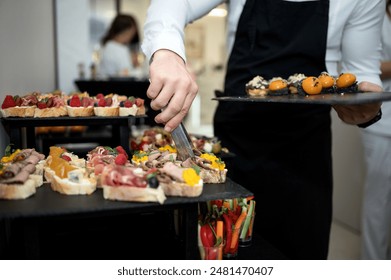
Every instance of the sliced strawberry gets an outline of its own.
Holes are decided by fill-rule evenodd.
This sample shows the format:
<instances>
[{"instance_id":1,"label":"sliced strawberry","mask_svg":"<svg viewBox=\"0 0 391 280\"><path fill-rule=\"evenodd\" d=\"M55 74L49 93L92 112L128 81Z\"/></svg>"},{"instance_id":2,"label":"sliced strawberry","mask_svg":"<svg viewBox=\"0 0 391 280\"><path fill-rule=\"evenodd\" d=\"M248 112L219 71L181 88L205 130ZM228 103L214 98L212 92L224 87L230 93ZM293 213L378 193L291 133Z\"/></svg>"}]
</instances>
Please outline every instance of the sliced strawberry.
<instances>
[{"instance_id":1,"label":"sliced strawberry","mask_svg":"<svg viewBox=\"0 0 391 280\"><path fill-rule=\"evenodd\" d=\"M125 165L126 161L127 163L127 157L123 154L121 153L117 155L115 159L115 164L120 165Z\"/></svg>"},{"instance_id":2,"label":"sliced strawberry","mask_svg":"<svg viewBox=\"0 0 391 280\"><path fill-rule=\"evenodd\" d=\"M5 99L4 100L2 105L2 109L10 108L11 107L15 107L16 105L16 103L14 99L11 95L6 95Z\"/></svg>"}]
</instances>

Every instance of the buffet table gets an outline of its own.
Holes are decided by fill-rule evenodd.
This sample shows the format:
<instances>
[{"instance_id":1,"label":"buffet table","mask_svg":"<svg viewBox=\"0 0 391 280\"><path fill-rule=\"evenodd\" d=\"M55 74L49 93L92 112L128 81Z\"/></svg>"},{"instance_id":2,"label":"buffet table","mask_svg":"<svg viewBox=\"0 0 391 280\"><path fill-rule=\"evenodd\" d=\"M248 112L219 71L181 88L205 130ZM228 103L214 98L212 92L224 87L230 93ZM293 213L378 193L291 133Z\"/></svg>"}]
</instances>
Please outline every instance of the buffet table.
<instances>
[{"instance_id":1,"label":"buffet table","mask_svg":"<svg viewBox=\"0 0 391 280\"><path fill-rule=\"evenodd\" d=\"M182 213L183 223L181 227L181 237L183 241L183 246L180 253L176 248L172 248L172 252L179 252L174 258L199 259L197 240L198 203L216 199L223 199L247 197L253 194L228 178L225 184L205 184L202 195L198 197L189 198L177 197L168 197L164 204L111 201L103 199L102 189L98 189L92 195L84 195L68 196L53 191L47 183L37 189L37 194L24 200L8 201L4 200L0 201L0 257L4 259L15 258L15 235L14 225L23 224L17 228L24 233L17 235L24 238L16 241L24 251L21 256L26 259L40 259L40 244L43 225L54 220L61 223L68 220L68 225L79 225L91 219L96 219L124 217L128 214L157 212L178 210ZM140 236L134 244L134 250L127 253L126 258L131 259L137 258L137 253L143 241L143 230L137 227L132 230L140 232ZM118 256L107 256L107 259L118 259ZM162 233L157 229L156 233L157 239ZM152 254L148 258L155 259L156 255ZM120 223L125 223L126 219L119 219ZM130 222L129 227L136 226ZM103 235L100 240L106 240ZM89 240L85 234L86 242ZM103 248L99 244L97 248ZM76 254L73 258L78 258Z\"/></svg>"}]
</instances>

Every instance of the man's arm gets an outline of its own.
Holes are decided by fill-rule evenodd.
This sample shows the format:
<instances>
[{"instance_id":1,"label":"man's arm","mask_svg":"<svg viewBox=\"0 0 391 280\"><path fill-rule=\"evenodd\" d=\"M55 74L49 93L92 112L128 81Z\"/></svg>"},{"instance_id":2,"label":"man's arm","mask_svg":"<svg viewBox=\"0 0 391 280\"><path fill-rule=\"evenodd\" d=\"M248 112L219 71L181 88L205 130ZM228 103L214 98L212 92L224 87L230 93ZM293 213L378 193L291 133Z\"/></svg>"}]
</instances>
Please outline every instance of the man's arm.
<instances>
[{"instance_id":1,"label":"man's arm","mask_svg":"<svg viewBox=\"0 0 391 280\"><path fill-rule=\"evenodd\" d=\"M164 110L155 117L155 122L165 124L165 130L171 131L178 126L188 112L193 101L198 91L198 86L187 69L184 44L184 29L187 24L206 14L214 7L224 1L220 0L183 0L179 1L175 0L152 0L147 13L147 18L144 27L144 39L142 45L142 49L147 58L150 62L150 86L147 91L147 95L151 100L151 108L154 110Z\"/></svg>"}]
</instances>

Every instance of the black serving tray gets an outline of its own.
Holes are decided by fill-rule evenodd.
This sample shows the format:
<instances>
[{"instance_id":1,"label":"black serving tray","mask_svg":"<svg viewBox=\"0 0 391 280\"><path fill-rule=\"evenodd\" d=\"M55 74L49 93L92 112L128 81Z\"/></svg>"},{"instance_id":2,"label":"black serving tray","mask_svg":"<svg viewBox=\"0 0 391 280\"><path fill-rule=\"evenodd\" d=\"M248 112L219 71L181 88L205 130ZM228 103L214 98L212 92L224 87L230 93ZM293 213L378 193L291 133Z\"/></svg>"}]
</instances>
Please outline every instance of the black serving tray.
<instances>
[{"instance_id":1,"label":"black serving tray","mask_svg":"<svg viewBox=\"0 0 391 280\"><path fill-rule=\"evenodd\" d=\"M44 117L40 118L28 117L6 117L8 118L1 117L1 121L5 124L12 125L24 126L28 127L33 126L52 126L75 125L98 125L113 124L117 124L125 122L132 121L139 118L146 118L146 115L139 115L135 116L115 116L111 117L107 116L103 117L99 116L79 117L71 117L67 116L59 117Z\"/></svg>"},{"instance_id":2,"label":"black serving tray","mask_svg":"<svg viewBox=\"0 0 391 280\"><path fill-rule=\"evenodd\" d=\"M361 92L357 93L352 93L330 94L324 94L301 96L296 94L292 94L279 96L251 96L247 95L243 96L225 96L212 98L212 100L222 101L241 102L252 102L275 103L307 104L341 105L354 105L372 103L391 101L391 92Z\"/></svg>"}]
</instances>

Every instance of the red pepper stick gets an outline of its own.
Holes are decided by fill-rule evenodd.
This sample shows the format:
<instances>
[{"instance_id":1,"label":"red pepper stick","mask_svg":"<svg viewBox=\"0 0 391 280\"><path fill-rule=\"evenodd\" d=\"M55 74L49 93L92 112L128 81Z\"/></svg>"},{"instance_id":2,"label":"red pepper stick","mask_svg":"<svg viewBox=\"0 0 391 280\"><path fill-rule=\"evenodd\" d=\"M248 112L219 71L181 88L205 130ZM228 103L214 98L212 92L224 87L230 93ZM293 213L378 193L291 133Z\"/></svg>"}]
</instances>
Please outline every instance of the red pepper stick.
<instances>
[{"instance_id":1,"label":"red pepper stick","mask_svg":"<svg viewBox=\"0 0 391 280\"><path fill-rule=\"evenodd\" d=\"M208 233L209 239L212 245L211 248L208 253L208 258L206 259L212 260L216 260L218 252L218 249L215 248L215 245L217 241L216 231L214 227L215 225L216 227L215 223L213 226L210 222L208 222L209 228L210 233Z\"/></svg>"},{"instance_id":2,"label":"red pepper stick","mask_svg":"<svg viewBox=\"0 0 391 280\"><path fill-rule=\"evenodd\" d=\"M210 230L210 228L208 224L206 222L205 224L201 226L200 234L201 238L202 245L205 247L212 247L213 245L213 243L210 243L210 238L209 240L208 234Z\"/></svg>"}]
</instances>

